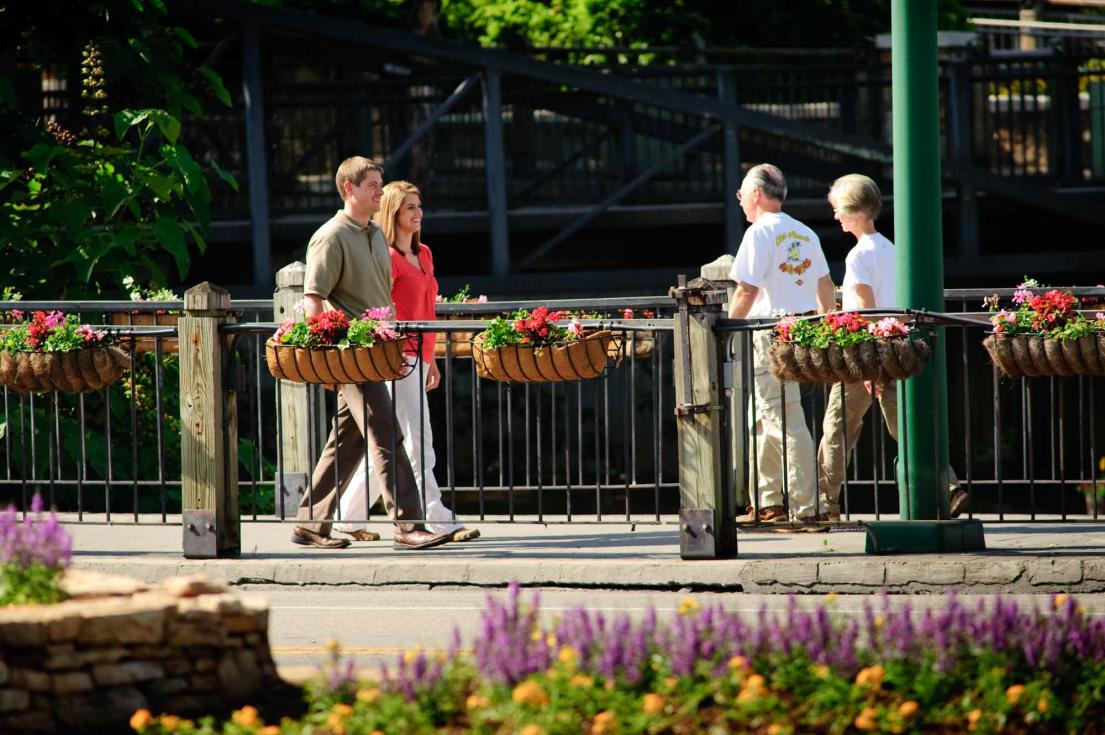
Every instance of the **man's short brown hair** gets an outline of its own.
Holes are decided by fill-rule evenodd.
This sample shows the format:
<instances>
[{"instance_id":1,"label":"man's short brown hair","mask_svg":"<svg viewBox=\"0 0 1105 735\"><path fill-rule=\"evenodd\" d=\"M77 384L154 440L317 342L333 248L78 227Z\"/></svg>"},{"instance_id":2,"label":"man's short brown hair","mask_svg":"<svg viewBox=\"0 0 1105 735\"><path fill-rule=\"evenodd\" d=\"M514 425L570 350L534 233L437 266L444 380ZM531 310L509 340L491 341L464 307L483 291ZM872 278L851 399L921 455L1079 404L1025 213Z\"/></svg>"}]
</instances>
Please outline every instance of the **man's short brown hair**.
<instances>
[{"instance_id":1,"label":"man's short brown hair","mask_svg":"<svg viewBox=\"0 0 1105 735\"><path fill-rule=\"evenodd\" d=\"M382 167L370 159L360 156L354 156L344 160L339 166L335 178L335 182L341 199L345 202L346 196L343 185L348 182L355 186L360 185L368 173L376 171L383 175Z\"/></svg>"}]
</instances>

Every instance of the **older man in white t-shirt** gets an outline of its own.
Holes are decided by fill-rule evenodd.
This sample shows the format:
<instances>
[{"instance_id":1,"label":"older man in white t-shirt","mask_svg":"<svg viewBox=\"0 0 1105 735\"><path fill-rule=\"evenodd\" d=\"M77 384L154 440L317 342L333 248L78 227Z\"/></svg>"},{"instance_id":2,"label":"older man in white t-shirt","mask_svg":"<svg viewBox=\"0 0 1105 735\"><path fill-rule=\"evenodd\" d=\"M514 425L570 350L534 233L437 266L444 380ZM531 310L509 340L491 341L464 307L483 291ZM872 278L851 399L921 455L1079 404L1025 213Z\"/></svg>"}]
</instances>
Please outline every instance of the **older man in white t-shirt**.
<instances>
[{"instance_id":1,"label":"older man in white t-shirt","mask_svg":"<svg viewBox=\"0 0 1105 735\"><path fill-rule=\"evenodd\" d=\"M729 318L768 317L784 314L807 314L830 311L834 305L834 287L818 237L810 228L780 210L788 188L780 169L770 164L759 164L748 171L737 194L742 209L751 226L746 230L729 277L739 284L729 310ZM783 501L786 492L791 519L802 522L817 521L813 441L806 424L797 384L787 384L784 397L780 381L771 373L768 355L771 335L768 329L753 331L754 405L750 420L756 440L756 457L749 474L759 496L759 508L737 519L742 522L776 522L788 520Z\"/></svg>"}]
</instances>

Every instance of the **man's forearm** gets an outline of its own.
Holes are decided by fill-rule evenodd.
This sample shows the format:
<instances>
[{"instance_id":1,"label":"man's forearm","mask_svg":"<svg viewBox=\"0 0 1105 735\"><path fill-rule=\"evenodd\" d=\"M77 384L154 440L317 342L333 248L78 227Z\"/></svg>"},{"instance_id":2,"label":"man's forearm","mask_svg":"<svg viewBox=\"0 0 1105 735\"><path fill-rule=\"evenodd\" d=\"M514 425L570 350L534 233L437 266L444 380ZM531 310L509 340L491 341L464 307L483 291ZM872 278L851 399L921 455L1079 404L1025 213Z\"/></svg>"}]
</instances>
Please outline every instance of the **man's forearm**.
<instances>
[{"instance_id":1,"label":"man's forearm","mask_svg":"<svg viewBox=\"0 0 1105 735\"><path fill-rule=\"evenodd\" d=\"M759 293L759 289L740 282L729 308L728 317L734 319L740 319L745 318L751 309Z\"/></svg>"},{"instance_id":2,"label":"man's forearm","mask_svg":"<svg viewBox=\"0 0 1105 735\"><path fill-rule=\"evenodd\" d=\"M819 279L817 299L819 313L827 313L836 309L835 296L835 287L830 277L826 276Z\"/></svg>"},{"instance_id":3,"label":"man's forearm","mask_svg":"<svg viewBox=\"0 0 1105 735\"><path fill-rule=\"evenodd\" d=\"M306 317L316 316L324 310L322 297L312 294L304 295L304 312Z\"/></svg>"}]
</instances>

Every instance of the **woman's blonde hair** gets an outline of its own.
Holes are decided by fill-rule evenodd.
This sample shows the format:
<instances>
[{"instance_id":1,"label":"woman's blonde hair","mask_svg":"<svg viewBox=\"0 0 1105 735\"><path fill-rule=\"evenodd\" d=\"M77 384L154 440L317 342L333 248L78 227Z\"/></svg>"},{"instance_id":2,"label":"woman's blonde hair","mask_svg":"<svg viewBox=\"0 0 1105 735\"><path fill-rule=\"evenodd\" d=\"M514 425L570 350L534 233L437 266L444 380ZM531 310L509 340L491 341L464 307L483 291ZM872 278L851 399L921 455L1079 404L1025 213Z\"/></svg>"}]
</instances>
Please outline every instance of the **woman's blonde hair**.
<instances>
[{"instance_id":1,"label":"woman's blonde hair","mask_svg":"<svg viewBox=\"0 0 1105 735\"><path fill-rule=\"evenodd\" d=\"M862 214L875 221L881 212L881 192L873 179L861 174L848 174L835 180L831 186L827 197L836 209L846 214Z\"/></svg>"},{"instance_id":2,"label":"woman's blonde hair","mask_svg":"<svg viewBox=\"0 0 1105 735\"><path fill-rule=\"evenodd\" d=\"M384 186L379 210L374 217L375 222L380 226L388 243L389 247L395 247L398 235L397 221L405 198L409 193L421 197L419 189L410 182L400 180L389 183ZM416 231L412 236L411 245L411 252L415 254L419 253L420 239L420 232Z\"/></svg>"}]
</instances>

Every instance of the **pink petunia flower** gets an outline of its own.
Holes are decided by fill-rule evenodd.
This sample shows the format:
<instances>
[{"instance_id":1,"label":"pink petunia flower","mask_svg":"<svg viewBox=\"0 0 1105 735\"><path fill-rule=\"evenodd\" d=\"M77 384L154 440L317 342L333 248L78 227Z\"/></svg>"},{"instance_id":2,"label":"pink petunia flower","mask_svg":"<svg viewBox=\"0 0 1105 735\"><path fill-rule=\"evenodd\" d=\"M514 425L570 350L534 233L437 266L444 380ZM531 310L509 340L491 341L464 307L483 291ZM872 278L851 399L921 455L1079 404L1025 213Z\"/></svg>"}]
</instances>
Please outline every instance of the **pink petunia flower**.
<instances>
[{"instance_id":1,"label":"pink petunia flower","mask_svg":"<svg viewBox=\"0 0 1105 735\"><path fill-rule=\"evenodd\" d=\"M488 298L486 295L482 294L477 298L477 303L488 303Z\"/></svg>"},{"instance_id":2,"label":"pink petunia flower","mask_svg":"<svg viewBox=\"0 0 1105 735\"><path fill-rule=\"evenodd\" d=\"M362 315L362 319L368 319L376 321L381 321L389 319L392 315L392 311L390 307L373 307L365 311L364 315Z\"/></svg>"},{"instance_id":3,"label":"pink petunia flower","mask_svg":"<svg viewBox=\"0 0 1105 735\"><path fill-rule=\"evenodd\" d=\"M582 327L581 323L579 319L573 318L569 323L567 327L567 331L578 338L582 333Z\"/></svg>"}]
</instances>

